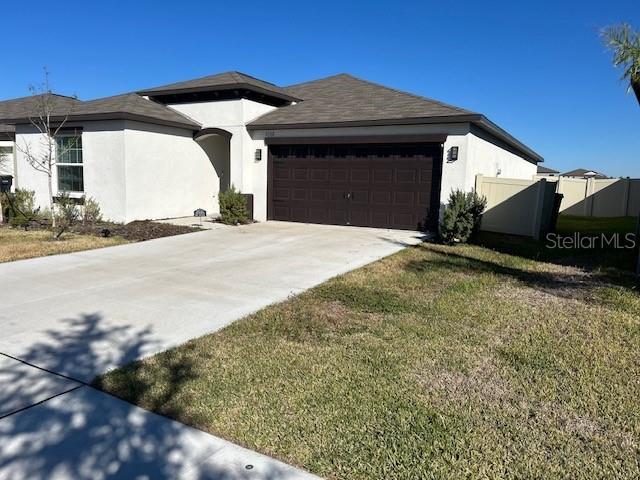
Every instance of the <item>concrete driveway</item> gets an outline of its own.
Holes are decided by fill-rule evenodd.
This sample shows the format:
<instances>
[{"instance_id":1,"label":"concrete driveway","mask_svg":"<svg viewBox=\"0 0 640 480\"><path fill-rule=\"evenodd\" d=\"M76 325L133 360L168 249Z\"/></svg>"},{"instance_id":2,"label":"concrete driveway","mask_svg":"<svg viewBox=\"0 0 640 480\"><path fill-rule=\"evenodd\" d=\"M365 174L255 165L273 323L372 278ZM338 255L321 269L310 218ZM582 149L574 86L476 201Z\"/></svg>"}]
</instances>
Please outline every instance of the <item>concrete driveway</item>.
<instances>
[{"instance_id":1,"label":"concrete driveway","mask_svg":"<svg viewBox=\"0 0 640 480\"><path fill-rule=\"evenodd\" d=\"M311 478L305 472L117 400L86 385L99 373L214 331L265 306L420 241L419 235L414 232L270 222L240 227L223 228L99 250L0 264L0 478Z\"/></svg>"}]
</instances>

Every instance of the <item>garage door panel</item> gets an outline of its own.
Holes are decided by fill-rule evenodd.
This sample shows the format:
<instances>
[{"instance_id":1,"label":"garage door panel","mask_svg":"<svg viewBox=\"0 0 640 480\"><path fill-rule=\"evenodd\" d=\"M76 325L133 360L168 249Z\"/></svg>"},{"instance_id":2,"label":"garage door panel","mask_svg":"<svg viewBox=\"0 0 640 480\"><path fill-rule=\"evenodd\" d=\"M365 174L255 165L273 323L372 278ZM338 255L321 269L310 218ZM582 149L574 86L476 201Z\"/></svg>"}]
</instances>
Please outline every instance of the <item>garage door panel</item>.
<instances>
[{"instance_id":1,"label":"garage door panel","mask_svg":"<svg viewBox=\"0 0 640 480\"><path fill-rule=\"evenodd\" d=\"M409 192L395 192L393 206L412 206L416 204L416 193L411 191Z\"/></svg>"},{"instance_id":2,"label":"garage door panel","mask_svg":"<svg viewBox=\"0 0 640 480\"><path fill-rule=\"evenodd\" d=\"M325 168L312 168L310 171L310 175L309 180L318 182L316 181L327 182L329 179L329 169Z\"/></svg>"},{"instance_id":3,"label":"garage door panel","mask_svg":"<svg viewBox=\"0 0 640 480\"><path fill-rule=\"evenodd\" d=\"M331 182L336 182L347 183L349 179L349 172L348 168L342 168L338 169L336 168L332 168L330 178Z\"/></svg>"},{"instance_id":4,"label":"garage door panel","mask_svg":"<svg viewBox=\"0 0 640 480\"><path fill-rule=\"evenodd\" d=\"M420 228L436 218L439 201L434 193L438 192L441 173L441 146L432 144L410 145L343 145L279 147L280 151L294 152L298 156L278 157L269 156L273 172L269 189L271 202L269 218L291 221L411 229Z\"/></svg>"},{"instance_id":5,"label":"garage door panel","mask_svg":"<svg viewBox=\"0 0 640 480\"><path fill-rule=\"evenodd\" d=\"M370 174L370 170L362 168L356 169L352 168L350 172L350 179L351 183L369 183Z\"/></svg>"},{"instance_id":6,"label":"garage door panel","mask_svg":"<svg viewBox=\"0 0 640 480\"><path fill-rule=\"evenodd\" d=\"M285 201L290 199L290 192L289 188L276 188L274 191L274 198L277 200L283 200Z\"/></svg>"}]
</instances>

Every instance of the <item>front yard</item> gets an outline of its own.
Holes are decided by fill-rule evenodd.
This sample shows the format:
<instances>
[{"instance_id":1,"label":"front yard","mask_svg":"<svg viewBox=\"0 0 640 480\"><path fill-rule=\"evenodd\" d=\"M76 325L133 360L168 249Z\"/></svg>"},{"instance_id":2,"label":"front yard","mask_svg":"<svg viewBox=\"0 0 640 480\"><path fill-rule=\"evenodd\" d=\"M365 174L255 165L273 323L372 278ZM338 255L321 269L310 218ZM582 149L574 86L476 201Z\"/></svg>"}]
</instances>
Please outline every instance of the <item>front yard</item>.
<instances>
[{"instance_id":1,"label":"front yard","mask_svg":"<svg viewBox=\"0 0 640 480\"><path fill-rule=\"evenodd\" d=\"M96 386L144 407L330 478L389 479L508 477L513 478L638 478L640 471L640 294L625 275L606 276L574 268L496 252L479 246L449 247L423 244L337 278L284 303L269 307L218 332L97 378Z\"/></svg>"},{"instance_id":2,"label":"front yard","mask_svg":"<svg viewBox=\"0 0 640 480\"><path fill-rule=\"evenodd\" d=\"M0 226L0 263L44 256L82 251L169 236L195 232L198 228L148 221L135 221L127 224L121 224L102 222L87 227L75 226L71 232L63 234L59 240L53 240L51 231L47 229L29 230ZM105 238L101 232L105 229L109 229L109 236Z\"/></svg>"},{"instance_id":3,"label":"front yard","mask_svg":"<svg viewBox=\"0 0 640 480\"><path fill-rule=\"evenodd\" d=\"M67 234L59 240L52 240L52 233L46 230L32 231L25 231L20 229L0 228L0 263L30 258L81 251L127 243L122 237L113 237L105 238L89 235Z\"/></svg>"}]
</instances>

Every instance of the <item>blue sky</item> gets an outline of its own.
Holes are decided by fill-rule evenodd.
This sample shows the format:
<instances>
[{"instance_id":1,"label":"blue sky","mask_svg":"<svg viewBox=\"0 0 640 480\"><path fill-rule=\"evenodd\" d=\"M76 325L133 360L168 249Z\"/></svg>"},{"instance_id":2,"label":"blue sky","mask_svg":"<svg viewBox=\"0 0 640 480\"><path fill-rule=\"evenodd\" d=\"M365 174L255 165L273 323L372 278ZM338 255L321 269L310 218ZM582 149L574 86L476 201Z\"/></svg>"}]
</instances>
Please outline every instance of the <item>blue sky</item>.
<instances>
[{"instance_id":1,"label":"blue sky","mask_svg":"<svg viewBox=\"0 0 640 480\"><path fill-rule=\"evenodd\" d=\"M158 0L121 2L11 2L2 6L3 15L2 40L4 47L0 73L0 99L28 95L27 86L41 81L43 65L50 69L54 91L89 99L235 69L284 86L343 72L481 112L544 156L545 165L563 170L581 167L596 169L613 176L640 176L640 107L626 89L599 39L599 28L623 20L640 29L640 8L636 0L612 1L465 1L366 2L330 1L265 2L169 1Z\"/></svg>"}]
</instances>

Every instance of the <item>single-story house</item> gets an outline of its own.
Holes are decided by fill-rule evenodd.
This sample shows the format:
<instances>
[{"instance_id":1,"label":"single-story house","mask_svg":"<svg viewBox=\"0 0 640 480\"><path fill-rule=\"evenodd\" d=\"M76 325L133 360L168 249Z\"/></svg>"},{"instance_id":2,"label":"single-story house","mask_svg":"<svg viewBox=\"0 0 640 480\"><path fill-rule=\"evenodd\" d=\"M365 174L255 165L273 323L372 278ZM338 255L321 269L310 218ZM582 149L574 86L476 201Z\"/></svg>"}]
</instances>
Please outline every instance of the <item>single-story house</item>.
<instances>
[{"instance_id":1,"label":"single-story house","mask_svg":"<svg viewBox=\"0 0 640 480\"><path fill-rule=\"evenodd\" d=\"M571 171L560 174L560 176L581 179L587 179L591 178L596 179L605 179L609 178L609 177L601 173L594 170L580 168Z\"/></svg>"},{"instance_id":2,"label":"single-story house","mask_svg":"<svg viewBox=\"0 0 640 480\"><path fill-rule=\"evenodd\" d=\"M252 194L254 218L259 221L273 220L413 229L432 227L452 188L473 189L476 174L532 179L542 157L481 114L343 74L282 88L239 72L229 72L96 100L84 101L51 93L49 99L56 107L55 120L67 119L56 143L75 146L58 163L54 176L55 190L75 196L91 196L99 202L106 217L119 222L187 216L200 207L215 215L218 210L218 194L232 186L244 194ZM29 166L22 151L27 144L33 152L42 141L30 122L37 96L0 102L0 122L14 143L14 186L35 191L38 202L47 204L47 177Z\"/></svg>"},{"instance_id":3,"label":"single-story house","mask_svg":"<svg viewBox=\"0 0 640 480\"><path fill-rule=\"evenodd\" d=\"M544 165L538 165L537 170L537 177L540 178L552 177L556 177L561 173L557 170L543 166Z\"/></svg>"}]
</instances>

